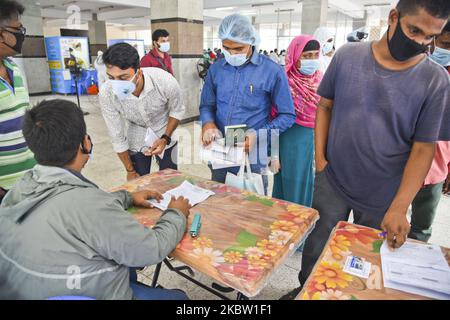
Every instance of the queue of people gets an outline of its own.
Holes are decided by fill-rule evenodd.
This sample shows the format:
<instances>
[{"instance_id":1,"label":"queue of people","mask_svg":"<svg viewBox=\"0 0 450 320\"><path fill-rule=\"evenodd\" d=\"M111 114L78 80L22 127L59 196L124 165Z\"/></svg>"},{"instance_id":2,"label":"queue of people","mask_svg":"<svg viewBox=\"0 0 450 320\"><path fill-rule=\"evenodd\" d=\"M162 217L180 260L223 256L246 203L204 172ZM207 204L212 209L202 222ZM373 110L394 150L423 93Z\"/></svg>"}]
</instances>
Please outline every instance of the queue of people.
<instances>
[{"instance_id":1,"label":"queue of people","mask_svg":"<svg viewBox=\"0 0 450 320\"><path fill-rule=\"evenodd\" d=\"M347 44L335 51L333 34L322 28L313 35L299 35L293 39L285 53L275 51L267 56L259 50L260 38L247 17L235 13L222 20L218 34L223 48L208 71L202 91L199 110L202 127L201 140L204 146L225 135L225 127L241 125L246 127L244 150L252 160L251 171L260 172L270 165L275 174L273 196L319 210L320 219L304 245L298 285L283 298L294 298L305 283L338 221L347 221L352 211L355 223L385 231L390 248L400 248L409 237L428 242L441 194L450 192L450 22L450 4L439 0L417 1L401 0L389 14L389 28L379 41ZM44 299L67 292L67 279L63 276L72 265L82 266L77 272L90 280L77 292L100 299L188 299L183 291L149 288L136 282L136 269L161 262L178 244L185 233L190 206L185 198L173 199L153 229L144 228L125 211L133 205L149 207L148 199L161 199L162 195L155 191L106 193L83 175L82 170L93 154L94 142L89 135L82 111L73 103L60 99L44 101L31 108L20 70L9 57L19 54L25 34L21 19L25 7L13 0L7 0L4 4L0 32L0 212L0 299ZM99 93L99 105L114 149L122 163L128 181L150 173L152 157L156 158L161 170L168 168L177 169L177 144L173 135L185 113L185 106L168 52L170 48L169 32L157 29L153 34L153 49L141 61L135 48L125 43L114 44L101 55L107 77ZM237 174L239 166L215 170L210 164L211 180L224 183L227 173ZM149 135L157 137L149 147L145 142ZM409 206L413 207L411 222L406 219Z\"/></svg>"}]
</instances>

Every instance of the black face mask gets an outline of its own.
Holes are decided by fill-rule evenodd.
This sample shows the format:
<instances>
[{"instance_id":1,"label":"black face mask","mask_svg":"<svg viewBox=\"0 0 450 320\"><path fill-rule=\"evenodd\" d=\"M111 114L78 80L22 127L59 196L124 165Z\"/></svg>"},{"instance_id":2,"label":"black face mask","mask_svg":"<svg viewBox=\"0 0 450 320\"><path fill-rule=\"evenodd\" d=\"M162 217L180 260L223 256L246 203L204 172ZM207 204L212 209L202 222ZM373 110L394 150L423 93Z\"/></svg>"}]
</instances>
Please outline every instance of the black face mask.
<instances>
[{"instance_id":1,"label":"black face mask","mask_svg":"<svg viewBox=\"0 0 450 320\"><path fill-rule=\"evenodd\" d=\"M423 53L427 51L428 46L423 45L418 43L411 39L403 32L400 21L400 14L399 16L396 29L392 38L389 40L389 27L388 30L387 38L389 50L392 56L395 60L403 62L411 58Z\"/></svg>"},{"instance_id":2,"label":"black face mask","mask_svg":"<svg viewBox=\"0 0 450 320\"><path fill-rule=\"evenodd\" d=\"M13 46L8 45L6 42L3 42L3 44L7 46L16 52L20 54L22 50L22 46L25 39L25 31L23 32L14 32L4 29L2 30L5 31L13 35L15 35L14 36L16 40L16 44Z\"/></svg>"}]
</instances>

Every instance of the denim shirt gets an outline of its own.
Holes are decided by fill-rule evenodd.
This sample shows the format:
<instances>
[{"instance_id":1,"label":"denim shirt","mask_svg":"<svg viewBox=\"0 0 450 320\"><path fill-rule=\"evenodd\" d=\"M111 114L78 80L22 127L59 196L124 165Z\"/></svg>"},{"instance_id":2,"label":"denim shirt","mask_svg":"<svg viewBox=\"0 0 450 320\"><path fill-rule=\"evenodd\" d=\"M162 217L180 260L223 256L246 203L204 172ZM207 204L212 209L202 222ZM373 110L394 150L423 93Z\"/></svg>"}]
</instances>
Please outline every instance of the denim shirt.
<instances>
[{"instance_id":1,"label":"denim shirt","mask_svg":"<svg viewBox=\"0 0 450 320\"><path fill-rule=\"evenodd\" d=\"M212 65L208 72L201 96L200 111L200 119L202 123L214 122L220 131L224 134L224 126L231 125L246 124L247 128L256 130L267 129L270 138L270 129L278 129L280 134L288 129L294 124L296 117L287 77L283 69L267 57L254 52L250 60L242 66L234 67L227 63L225 59L221 59ZM273 105L277 107L278 115L274 120L270 119L271 110Z\"/></svg>"}]
</instances>

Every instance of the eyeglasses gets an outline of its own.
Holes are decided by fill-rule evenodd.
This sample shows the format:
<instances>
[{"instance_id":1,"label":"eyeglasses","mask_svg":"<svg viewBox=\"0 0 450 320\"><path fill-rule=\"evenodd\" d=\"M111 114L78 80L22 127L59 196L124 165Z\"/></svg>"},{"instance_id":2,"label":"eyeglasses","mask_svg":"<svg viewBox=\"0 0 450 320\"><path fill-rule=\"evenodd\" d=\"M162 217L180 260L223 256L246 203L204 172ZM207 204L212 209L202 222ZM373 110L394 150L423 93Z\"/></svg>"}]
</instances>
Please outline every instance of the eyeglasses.
<instances>
[{"instance_id":1,"label":"eyeglasses","mask_svg":"<svg viewBox=\"0 0 450 320\"><path fill-rule=\"evenodd\" d=\"M18 32L13 32L15 33L19 33L23 35L26 35L26 28L22 26L20 27L4 26L0 26L0 28L6 31L11 32L13 31L7 30L8 29L13 29L17 31Z\"/></svg>"}]
</instances>

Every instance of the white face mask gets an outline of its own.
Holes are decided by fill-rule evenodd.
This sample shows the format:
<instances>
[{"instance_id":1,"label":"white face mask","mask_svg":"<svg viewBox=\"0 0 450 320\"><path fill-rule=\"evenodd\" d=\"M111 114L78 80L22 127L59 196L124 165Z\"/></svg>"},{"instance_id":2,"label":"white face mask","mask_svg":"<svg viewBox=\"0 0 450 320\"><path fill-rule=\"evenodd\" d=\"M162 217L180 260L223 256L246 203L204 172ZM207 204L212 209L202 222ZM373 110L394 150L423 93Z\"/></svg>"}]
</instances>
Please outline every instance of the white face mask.
<instances>
[{"instance_id":1,"label":"white face mask","mask_svg":"<svg viewBox=\"0 0 450 320\"><path fill-rule=\"evenodd\" d=\"M323 47L322 49L322 53L325 55L329 54L333 49L333 42L326 42Z\"/></svg>"},{"instance_id":2,"label":"white face mask","mask_svg":"<svg viewBox=\"0 0 450 320\"><path fill-rule=\"evenodd\" d=\"M110 84L111 82L112 89L119 100L123 100L131 95L136 89L136 85L133 81L137 74L138 74L136 71L136 73L131 80L109 80Z\"/></svg>"},{"instance_id":3,"label":"white face mask","mask_svg":"<svg viewBox=\"0 0 450 320\"><path fill-rule=\"evenodd\" d=\"M160 51L165 53L169 51L170 49L170 42L164 42L159 44L159 49Z\"/></svg>"},{"instance_id":4,"label":"white face mask","mask_svg":"<svg viewBox=\"0 0 450 320\"><path fill-rule=\"evenodd\" d=\"M223 51L225 59L231 65L235 67L237 67L241 66L246 63L248 59L247 56L248 52L244 54L233 54L235 55L230 54L227 50L224 49Z\"/></svg>"},{"instance_id":5,"label":"white face mask","mask_svg":"<svg viewBox=\"0 0 450 320\"><path fill-rule=\"evenodd\" d=\"M305 60L301 60L301 66L299 69L299 70L301 74L310 76L312 75L319 70L320 67L320 63L318 59L303 59Z\"/></svg>"}]
</instances>

